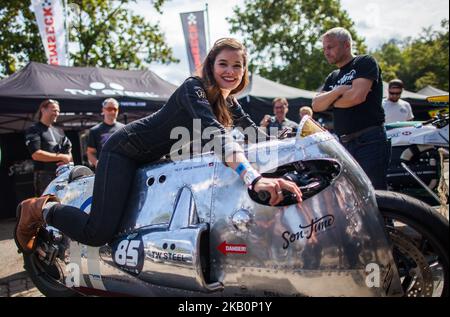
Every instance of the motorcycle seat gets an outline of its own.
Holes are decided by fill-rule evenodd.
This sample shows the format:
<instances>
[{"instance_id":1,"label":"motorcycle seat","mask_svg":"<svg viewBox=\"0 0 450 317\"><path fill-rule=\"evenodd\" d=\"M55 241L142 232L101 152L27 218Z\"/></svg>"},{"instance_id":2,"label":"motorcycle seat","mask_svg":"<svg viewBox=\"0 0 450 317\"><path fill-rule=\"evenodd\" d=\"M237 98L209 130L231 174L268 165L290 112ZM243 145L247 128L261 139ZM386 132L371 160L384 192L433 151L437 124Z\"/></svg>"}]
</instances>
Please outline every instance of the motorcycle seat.
<instances>
[{"instance_id":1,"label":"motorcycle seat","mask_svg":"<svg viewBox=\"0 0 450 317\"><path fill-rule=\"evenodd\" d=\"M89 176L94 175L93 171L88 167L81 165L77 165L79 166L75 166L70 172L68 178L68 183L69 183L80 178Z\"/></svg>"}]
</instances>

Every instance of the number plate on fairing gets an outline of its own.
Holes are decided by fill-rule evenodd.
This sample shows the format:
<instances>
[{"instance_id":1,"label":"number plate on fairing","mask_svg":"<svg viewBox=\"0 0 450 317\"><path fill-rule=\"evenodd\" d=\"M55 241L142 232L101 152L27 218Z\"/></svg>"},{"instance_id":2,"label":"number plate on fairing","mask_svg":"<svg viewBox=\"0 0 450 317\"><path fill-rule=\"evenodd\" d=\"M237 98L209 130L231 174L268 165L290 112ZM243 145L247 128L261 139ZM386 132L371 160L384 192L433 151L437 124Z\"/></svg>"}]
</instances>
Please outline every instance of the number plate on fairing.
<instances>
[{"instance_id":1,"label":"number plate on fairing","mask_svg":"<svg viewBox=\"0 0 450 317\"><path fill-rule=\"evenodd\" d=\"M113 259L116 265L123 270L136 275L140 273L143 267L144 260L145 256L144 251L142 238L141 238L140 234L131 234L115 241L111 246L113 251Z\"/></svg>"}]
</instances>

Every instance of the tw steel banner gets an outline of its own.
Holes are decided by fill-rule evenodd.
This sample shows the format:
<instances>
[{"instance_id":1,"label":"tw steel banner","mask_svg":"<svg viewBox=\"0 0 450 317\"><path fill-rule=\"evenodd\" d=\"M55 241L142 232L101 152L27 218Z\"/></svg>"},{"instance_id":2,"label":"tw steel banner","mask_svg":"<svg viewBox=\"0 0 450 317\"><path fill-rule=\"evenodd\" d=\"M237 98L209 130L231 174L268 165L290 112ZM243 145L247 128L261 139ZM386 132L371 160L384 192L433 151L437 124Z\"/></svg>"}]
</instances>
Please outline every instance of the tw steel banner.
<instances>
[{"instance_id":1,"label":"tw steel banner","mask_svg":"<svg viewBox=\"0 0 450 317\"><path fill-rule=\"evenodd\" d=\"M61 0L32 0L31 5L36 17L36 19L45 50L48 61L48 64L69 66L66 54L66 32L64 24L65 16Z\"/></svg>"},{"instance_id":2,"label":"tw steel banner","mask_svg":"<svg viewBox=\"0 0 450 317\"><path fill-rule=\"evenodd\" d=\"M180 13L182 23L183 31L185 39L189 63L190 71L192 75L199 67L204 60L206 56L206 36L205 32L204 11L196 11L194 12Z\"/></svg>"}]
</instances>

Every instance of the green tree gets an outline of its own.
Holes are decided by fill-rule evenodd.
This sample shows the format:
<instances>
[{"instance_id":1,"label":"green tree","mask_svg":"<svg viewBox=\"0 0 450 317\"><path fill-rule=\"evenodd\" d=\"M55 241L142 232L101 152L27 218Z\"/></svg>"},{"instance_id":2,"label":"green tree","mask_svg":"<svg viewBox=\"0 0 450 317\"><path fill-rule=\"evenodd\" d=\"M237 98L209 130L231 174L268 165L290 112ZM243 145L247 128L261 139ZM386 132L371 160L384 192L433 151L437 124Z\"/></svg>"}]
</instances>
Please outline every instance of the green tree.
<instances>
[{"instance_id":1,"label":"green tree","mask_svg":"<svg viewBox=\"0 0 450 317\"><path fill-rule=\"evenodd\" d=\"M402 42L397 40L393 39L386 43L381 46L381 48L371 54L376 58L379 63L381 69L383 74L383 80L388 81L396 78L399 71L404 62L401 48Z\"/></svg>"},{"instance_id":2,"label":"green tree","mask_svg":"<svg viewBox=\"0 0 450 317\"><path fill-rule=\"evenodd\" d=\"M354 29L354 24L349 17L346 11L342 10L340 0L246 0L242 9L238 7L234 7L234 16L227 19L231 26L231 33L242 33L244 42L252 56L250 69L270 79L278 81L288 85L306 89L317 89L323 82L326 76L334 67L328 64L323 55L320 36L329 29L340 26L349 30L352 35L357 53L363 53L366 49L362 38L358 37Z\"/></svg>"},{"instance_id":3,"label":"green tree","mask_svg":"<svg viewBox=\"0 0 450 317\"><path fill-rule=\"evenodd\" d=\"M448 91L449 87L449 19L441 21L441 30L435 31L431 28L424 29L420 37L412 41L411 45L406 48L404 52L404 56L406 63L406 67L399 72L399 76L405 76L409 86L418 90L428 85L432 85L438 88Z\"/></svg>"},{"instance_id":4,"label":"green tree","mask_svg":"<svg viewBox=\"0 0 450 317\"><path fill-rule=\"evenodd\" d=\"M134 69L143 68L145 64L156 61L164 63L177 62L172 53L172 49L165 43L164 36L158 25L146 22L143 17L132 13L127 9L127 5L136 0L69 0L68 5L71 16L69 27L69 40L71 44L71 52L70 57L74 66L95 66L122 69ZM29 1L14 1L2 0L2 5L0 11L0 23L7 26L0 31L0 74L10 74L25 63L31 61L46 62L45 54L39 34L34 15L29 9ZM152 3L155 9L160 13L165 0L153 0Z\"/></svg>"},{"instance_id":5,"label":"green tree","mask_svg":"<svg viewBox=\"0 0 450 317\"><path fill-rule=\"evenodd\" d=\"M46 62L44 49L42 45L34 15L28 8L30 4L28 1L20 1L0 0L0 23L1 27L0 32L0 76L13 73L23 64L30 60L41 62Z\"/></svg>"},{"instance_id":6,"label":"green tree","mask_svg":"<svg viewBox=\"0 0 450 317\"><path fill-rule=\"evenodd\" d=\"M408 38L402 41L391 40L384 44L372 54L378 59L383 70L383 76L386 81L395 78L399 78L403 80L407 89L414 90L419 90L427 85L431 85L444 90L448 91L449 87L448 75L449 69L449 20L445 19L441 23L442 30L435 31L431 27L423 29L422 33L416 38Z\"/></svg>"}]
</instances>

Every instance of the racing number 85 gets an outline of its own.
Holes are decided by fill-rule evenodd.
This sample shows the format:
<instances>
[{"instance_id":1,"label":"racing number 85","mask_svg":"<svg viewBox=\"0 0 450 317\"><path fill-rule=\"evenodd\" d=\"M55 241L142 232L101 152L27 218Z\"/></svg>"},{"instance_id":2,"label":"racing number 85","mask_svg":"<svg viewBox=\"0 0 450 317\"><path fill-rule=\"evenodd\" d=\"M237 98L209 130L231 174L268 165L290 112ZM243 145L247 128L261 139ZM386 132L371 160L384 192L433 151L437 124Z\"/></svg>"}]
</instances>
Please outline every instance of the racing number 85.
<instances>
[{"instance_id":1,"label":"racing number 85","mask_svg":"<svg viewBox=\"0 0 450 317\"><path fill-rule=\"evenodd\" d=\"M115 253L115 262L119 265L125 265L130 267L134 267L138 265L138 259L139 255L138 251L140 246L141 240L122 240L119 244Z\"/></svg>"}]
</instances>

